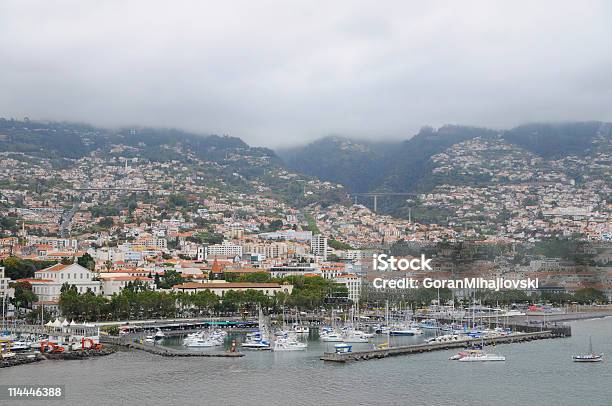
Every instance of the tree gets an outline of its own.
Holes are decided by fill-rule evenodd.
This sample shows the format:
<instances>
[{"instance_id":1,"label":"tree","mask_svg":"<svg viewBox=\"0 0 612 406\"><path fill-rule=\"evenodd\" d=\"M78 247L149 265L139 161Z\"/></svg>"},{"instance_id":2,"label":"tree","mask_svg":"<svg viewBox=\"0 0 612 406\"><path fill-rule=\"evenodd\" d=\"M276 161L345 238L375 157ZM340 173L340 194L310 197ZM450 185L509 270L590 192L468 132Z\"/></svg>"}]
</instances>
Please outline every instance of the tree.
<instances>
[{"instance_id":1,"label":"tree","mask_svg":"<svg viewBox=\"0 0 612 406\"><path fill-rule=\"evenodd\" d=\"M98 222L99 226L104 228L106 229L111 228L114 224L114 220L110 217L104 217Z\"/></svg>"},{"instance_id":2,"label":"tree","mask_svg":"<svg viewBox=\"0 0 612 406\"><path fill-rule=\"evenodd\" d=\"M261 283L270 282L271 278L270 273L263 271L262 272L258 272L245 274L241 275L237 278L237 281L242 282L246 282Z\"/></svg>"},{"instance_id":3,"label":"tree","mask_svg":"<svg viewBox=\"0 0 612 406\"><path fill-rule=\"evenodd\" d=\"M158 287L164 289L168 289L172 288L172 286L183 283L185 281L181 274L174 270L165 270L164 274L159 283Z\"/></svg>"},{"instance_id":4,"label":"tree","mask_svg":"<svg viewBox=\"0 0 612 406\"><path fill-rule=\"evenodd\" d=\"M59 307L61 314L68 318L77 318L81 315L82 309L81 303L80 296L76 287L66 282L62 286L60 292Z\"/></svg>"},{"instance_id":5,"label":"tree","mask_svg":"<svg viewBox=\"0 0 612 406\"><path fill-rule=\"evenodd\" d=\"M219 297L214 293L207 289L207 290L197 292L191 295L191 301L195 307L200 315L205 312L209 312L217 306L219 302Z\"/></svg>"},{"instance_id":6,"label":"tree","mask_svg":"<svg viewBox=\"0 0 612 406\"><path fill-rule=\"evenodd\" d=\"M578 290L574 293L574 298L577 302L586 304L595 303L602 303L606 302L606 298L605 294L601 291L593 288L586 288Z\"/></svg>"},{"instance_id":7,"label":"tree","mask_svg":"<svg viewBox=\"0 0 612 406\"><path fill-rule=\"evenodd\" d=\"M31 284L28 282L17 282L12 285L14 289L14 297L12 298L12 302L16 309L18 314L21 308L31 308L33 303L38 300L38 296L34 293L33 293Z\"/></svg>"},{"instance_id":8,"label":"tree","mask_svg":"<svg viewBox=\"0 0 612 406\"><path fill-rule=\"evenodd\" d=\"M33 278L35 271L45 268L54 264L54 261L42 261L24 260L17 257L9 257L4 259L0 265L5 267L5 276L14 280L26 278Z\"/></svg>"},{"instance_id":9,"label":"tree","mask_svg":"<svg viewBox=\"0 0 612 406\"><path fill-rule=\"evenodd\" d=\"M95 269L95 261L92 256L88 253L86 253L77 259L77 263L82 266L92 271L96 270Z\"/></svg>"}]
</instances>

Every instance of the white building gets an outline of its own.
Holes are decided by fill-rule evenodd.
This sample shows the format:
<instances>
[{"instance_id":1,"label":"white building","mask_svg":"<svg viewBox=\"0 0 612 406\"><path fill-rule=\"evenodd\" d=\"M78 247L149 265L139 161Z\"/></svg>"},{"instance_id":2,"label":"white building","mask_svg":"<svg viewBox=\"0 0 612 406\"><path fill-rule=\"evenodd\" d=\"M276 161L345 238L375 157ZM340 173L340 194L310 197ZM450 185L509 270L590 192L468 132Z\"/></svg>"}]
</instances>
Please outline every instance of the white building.
<instances>
[{"instance_id":1,"label":"white building","mask_svg":"<svg viewBox=\"0 0 612 406\"><path fill-rule=\"evenodd\" d=\"M334 279L335 282L345 285L348 291L348 298L352 301L356 303L359 299L361 287L361 278L353 274L344 274L336 277Z\"/></svg>"},{"instance_id":2,"label":"white building","mask_svg":"<svg viewBox=\"0 0 612 406\"><path fill-rule=\"evenodd\" d=\"M101 282L94 280L96 274L88 269L77 264L63 264L59 263L48 268L35 272L35 278L25 280L32 285L32 290L38 297L39 301L46 305L44 306L57 304L61 293L61 288L64 283L76 286L78 293L85 293L89 289L95 294L101 294Z\"/></svg>"},{"instance_id":3,"label":"white building","mask_svg":"<svg viewBox=\"0 0 612 406\"><path fill-rule=\"evenodd\" d=\"M237 256L241 257L243 253L243 247L224 240L222 244L218 244L212 245L205 247L205 260L211 255L233 257Z\"/></svg>"},{"instance_id":4,"label":"white building","mask_svg":"<svg viewBox=\"0 0 612 406\"><path fill-rule=\"evenodd\" d=\"M8 284L10 280L10 279L5 277L4 274L4 267L0 265L0 297L4 297L4 296L8 290Z\"/></svg>"},{"instance_id":5,"label":"white building","mask_svg":"<svg viewBox=\"0 0 612 406\"><path fill-rule=\"evenodd\" d=\"M311 275L322 276L321 270L318 264L312 263L292 263L287 265L275 266L268 269L268 270L273 278L281 278L286 276L299 275Z\"/></svg>"},{"instance_id":6,"label":"white building","mask_svg":"<svg viewBox=\"0 0 612 406\"><path fill-rule=\"evenodd\" d=\"M0 265L0 309L7 314L11 311L13 306L9 303L9 298L14 296L15 292L14 288L9 288L8 285L11 279L5 277L4 272L4 267Z\"/></svg>"},{"instance_id":7,"label":"white building","mask_svg":"<svg viewBox=\"0 0 612 406\"><path fill-rule=\"evenodd\" d=\"M328 246L326 237L320 234L312 236L311 243L311 253L315 255L323 258L323 260L327 260L327 252Z\"/></svg>"},{"instance_id":8,"label":"white building","mask_svg":"<svg viewBox=\"0 0 612 406\"><path fill-rule=\"evenodd\" d=\"M288 250L288 244L281 242L272 242L274 243L267 244L245 243L243 246L243 251L250 254L261 254L268 258L287 258Z\"/></svg>"},{"instance_id":9,"label":"white building","mask_svg":"<svg viewBox=\"0 0 612 406\"><path fill-rule=\"evenodd\" d=\"M54 250L77 250L78 243L77 239L68 239L52 237L44 237L27 235L27 241L28 245L35 245L40 244L47 245L51 246Z\"/></svg>"},{"instance_id":10,"label":"white building","mask_svg":"<svg viewBox=\"0 0 612 406\"><path fill-rule=\"evenodd\" d=\"M101 287L101 294L107 297L111 297L115 294L119 294L123 289L131 283L139 283L145 286L147 290L155 290L155 286L154 279L144 276L121 275L117 276L107 273L100 273Z\"/></svg>"}]
</instances>

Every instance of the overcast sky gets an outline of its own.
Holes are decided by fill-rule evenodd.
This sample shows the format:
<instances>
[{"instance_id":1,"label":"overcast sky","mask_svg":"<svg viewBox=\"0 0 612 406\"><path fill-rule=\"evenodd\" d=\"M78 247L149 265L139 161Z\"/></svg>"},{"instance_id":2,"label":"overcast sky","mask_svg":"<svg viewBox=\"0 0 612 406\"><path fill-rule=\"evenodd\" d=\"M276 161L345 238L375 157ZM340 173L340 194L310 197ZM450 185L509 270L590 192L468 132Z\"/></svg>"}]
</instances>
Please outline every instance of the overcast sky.
<instances>
[{"instance_id":1,"label":"overcast sky","mask_svg":"<svg viewBox=\"0 0 612 406\"><path fill-rule=\"evenodd\" d=\"M135 125L175 127L198 132L237 135L252 145L273 147L306 142L332 133L380 140L411 137L422 125L467 124L500 128L531 121L612 120L612 3L593 1L511 1L503 2L433 1L225 1L55 1L1 0L0 5L0 117L83 121L105 126Z\"/></svg>"}]
</instances>

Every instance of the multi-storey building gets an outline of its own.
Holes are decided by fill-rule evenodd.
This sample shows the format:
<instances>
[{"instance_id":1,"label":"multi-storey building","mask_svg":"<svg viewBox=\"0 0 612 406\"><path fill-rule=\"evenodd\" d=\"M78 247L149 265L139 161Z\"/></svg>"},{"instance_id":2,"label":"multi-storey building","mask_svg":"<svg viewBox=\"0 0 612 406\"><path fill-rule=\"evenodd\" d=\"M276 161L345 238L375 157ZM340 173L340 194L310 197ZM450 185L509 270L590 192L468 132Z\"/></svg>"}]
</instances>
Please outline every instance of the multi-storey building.
<instances>
[{"instance_id":1,"label":"multi-storey building","mask_svg":"<svg viewBox=\"0 0 612 406\"><path fill-rule=\"evenodd\" d=\"M208 256L212 255L225 256L242 256L243 252L243 247L239 245L234 244L228 241L223 241L223 243L214 245L206 246L204 250L204 260L208 258ZM202 260L199 257L198 255L198 260ZM199 249L198 253L202 252Z\"/></svg>"},{"instance_id":2,"label":"multi-storey building","mask_svg":"<svg viewBox=\"0 0 612 406\"><path fill-rule=\"evenodd\" d=\"M326 237L320 234L312 236L311 243L311 253L317 256L322 257L325 261L327 258L327 248L328 246Z\"/></svg>"}]
</instances>

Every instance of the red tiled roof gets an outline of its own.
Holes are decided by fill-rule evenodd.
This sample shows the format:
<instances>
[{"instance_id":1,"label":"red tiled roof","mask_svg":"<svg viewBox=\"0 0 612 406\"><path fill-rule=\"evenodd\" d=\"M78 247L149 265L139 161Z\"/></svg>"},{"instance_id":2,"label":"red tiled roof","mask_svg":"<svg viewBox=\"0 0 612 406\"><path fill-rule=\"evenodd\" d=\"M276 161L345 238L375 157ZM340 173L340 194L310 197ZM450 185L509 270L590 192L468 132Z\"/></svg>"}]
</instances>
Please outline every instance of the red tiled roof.
<instances>
[{"instance_id":1,"label":"red tiled roof","mask_svg":"<svg viewBox=\"0 0 612 406\"><path fill-rule=\"evenodd\" d=\"M65 268L73 264L64 264L58 263L48 268L42 269L44 270L37 271L37 273L42 272L51 272L60 271Z\"/></svg>"},{"instance_id":2,"label":"red tiled roof","mask_svg":"<svg viewBox=\"0 0 612 406\"><path fill-rule=\"evenodd\" d=\"M174 289L239 289L272 288L279 288L282 286L277 283L256 283L242 282L220 283L208 283L189 282L173 286Z\"/></svg>"},{"instance_id":3,"label":"red tiled roof","mask_svg":"<svg viewBox=\"0 0 612 406\"><path fill-rule=\"evenodd\" d=\"M49 282L53 282L53 280L47 279L26 278L25 278L20 279L16 280L16 282L25 282L32 283L36 282L38 283L42 282L44 283Z\"/></svg>"},{"instance_id":4,"label":"red tiled roof","mask_svg":"<svg viewBox=\"0 0 612 406\"><path fill-rule=\"evenodd\" d=\"M104 278L102 279L104 280L119 281L153 281L153 279L148 277L140 276L114 276L116 277Z\"/></svg>"}]
</instances>

